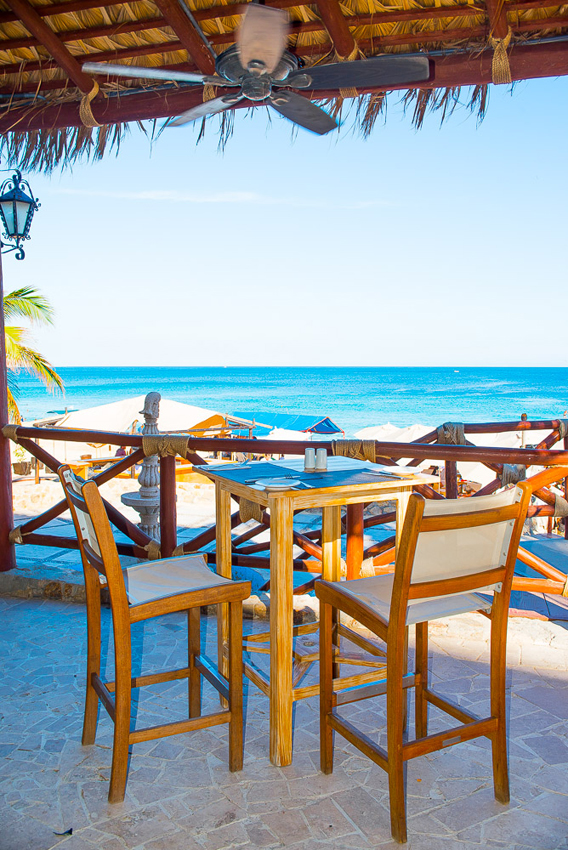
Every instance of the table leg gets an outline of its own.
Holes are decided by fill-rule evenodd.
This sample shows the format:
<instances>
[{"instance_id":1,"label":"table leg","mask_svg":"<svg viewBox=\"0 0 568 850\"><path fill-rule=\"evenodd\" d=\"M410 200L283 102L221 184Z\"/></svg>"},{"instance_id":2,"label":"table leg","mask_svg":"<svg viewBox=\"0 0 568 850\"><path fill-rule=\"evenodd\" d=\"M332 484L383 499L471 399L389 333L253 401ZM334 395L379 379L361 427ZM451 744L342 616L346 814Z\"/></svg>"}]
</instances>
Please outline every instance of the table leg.
<instances>
[{"instance_id":1,"label":"table leg","mask_svg":"<svg viewBox=\"0 0 568 850\"><path fill-rule=\"evenodd\" d=\"M329 506L322 509L322 579L329 581L339 581L341 574L341 506ZM340 640L338 629L338 609L332 608L332 636L333 644L338 648ZM333 663L332 674L334 679L340 677L340 664Z\"/></svg>"},{"instance_id":2,"label":"table leg","mask_svg":"<svg viewBox=\"0 0 568 850\"><path fill-rule=\"evenodd\" d=\"M230 505L230 493L220 488L220 483L216 481L215 488L216 516L216 565L217 573L227 578L231 578L232 569L231 554L231 528ZM218 663L220 672L228 677L228 660L225 656L224 649L228 643L228 603L217 605L218 609L217 617L218 623Z\"/></svg>"},{"instance_id":3,"label":"table leg","mask_svg":"<svg viewBox=\"0 0 568 850\"><path fill-rule=\"evenodd\" d=\"M346 511L346 521L347 543L346 557L347 567L347 580L358 579L360 576L360 571L363 559L363 555L364 547L363 543L364 525L364 503L348 504Z\"/></svg>"},{"instance_id":4,"label":"table leg","mask_svg":"<svg viewBox=\"0 0 568 850\"><path fill-rule=\"evenodd\" d=\"M292 715L293 703L292 670L293 632L293 512L291 500L283 496L269 499L271 523L270 570L271 589L270 598L270 758L273 764L284 767L292 762Z\"/></svg>"}]
</instances>

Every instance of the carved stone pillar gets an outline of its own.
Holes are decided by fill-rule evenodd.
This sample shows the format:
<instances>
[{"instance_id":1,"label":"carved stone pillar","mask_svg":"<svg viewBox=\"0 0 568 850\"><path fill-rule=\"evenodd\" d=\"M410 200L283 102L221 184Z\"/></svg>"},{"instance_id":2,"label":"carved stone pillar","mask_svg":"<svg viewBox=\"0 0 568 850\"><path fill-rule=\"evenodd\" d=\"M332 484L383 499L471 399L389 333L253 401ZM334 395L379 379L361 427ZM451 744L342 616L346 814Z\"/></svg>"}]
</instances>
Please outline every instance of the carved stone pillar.
<instances>
[{"instance_id":1,"label":"carved stone pillar","mask_svg":"<svg viewBox=\"0 0 568 850\"><path fill-rule=\"evenodd\" d=\"M159 518L160 502L159 479L159 459L157 455L144 458L138 480L139 484L139 491L121 495L121 501L126 505L132 507L140 514L139 528L155 539L159 540ZM145 397L144 408L140 412L144 415L145 423L142 433L144 435L157 435L159 431L157 425L159 414L160 393L152 392Z\"/></svg>"}]
</instances>

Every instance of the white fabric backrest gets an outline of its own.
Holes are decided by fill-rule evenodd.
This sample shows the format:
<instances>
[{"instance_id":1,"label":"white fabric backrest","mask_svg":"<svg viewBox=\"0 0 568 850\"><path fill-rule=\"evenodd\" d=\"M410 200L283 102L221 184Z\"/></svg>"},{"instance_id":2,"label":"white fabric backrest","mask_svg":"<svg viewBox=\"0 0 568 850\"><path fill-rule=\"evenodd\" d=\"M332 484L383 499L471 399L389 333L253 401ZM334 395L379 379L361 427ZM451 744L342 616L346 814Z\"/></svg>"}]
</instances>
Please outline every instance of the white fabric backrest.
<instances>
[{"instance_id":1,"label":"white fabric backrest","mask_svg":"<svg viewBox=\"0 0 568 850\"><path fill-rule=\"evenodd\" d=\"M505 564L515 520L474 527L442 531L426 532L419 534L410 583L442 580L492 569ZM499 494L450 500L426 500L424 516L429 517L476 512L506 507L521 499L521 491L516 487Z\"/></svg>"},{"instance_id":2,"label":"white fabric backrest","mask_svg":"<svg viewBox=\"0 0 568 850\"><path fill-rule=\"evenodd\" d=\"M94 552L100 556L101 554L90 516L86 510L82 510L74 505L78 523L82 534L83 539L87 541ZM80 481L69 469L63 471L63 476L67 484L70 485L74 493L84 502L84 499L81 491L81 487L84 482Z\"/></svg>"}]
</instances>

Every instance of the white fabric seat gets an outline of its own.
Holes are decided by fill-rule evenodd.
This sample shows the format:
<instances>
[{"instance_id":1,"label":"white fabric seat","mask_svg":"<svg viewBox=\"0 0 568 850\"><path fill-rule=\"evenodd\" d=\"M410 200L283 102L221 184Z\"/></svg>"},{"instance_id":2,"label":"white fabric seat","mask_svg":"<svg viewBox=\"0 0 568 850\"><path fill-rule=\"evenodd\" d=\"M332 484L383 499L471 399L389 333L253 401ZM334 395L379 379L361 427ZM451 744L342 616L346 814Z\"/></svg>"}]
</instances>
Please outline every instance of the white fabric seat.
<instances>
[{"instance_id":1,"label":"white fabric seat","mask_svg":"<svg viewBox=\"0 0 568 850\"><path fill-rule=\"evenodd\" d=\"M466 593L433 597L427 600L409 600L407 608L406 624L409 625L463 613L490 609L493 601L485 599L477 593ZM394 574L352 580L341 583L341 591L346 591L365 604L371 606L384 621L388 624L394 578Z\"/></svg>"},{"instance_id":2,"label":"white fabric seat","mask_svg":"<svg viewBox=\"0 0 568 850\"><path fill-rule=\"evenodd\" d=\"M218 575L210 570L206 563L205 555L193 555L174 557L141 563L124 569L123 573L128 600L132 604L139 604L198 589L215 587L224 584L234 584L231 580Z\"/></svg>"}]
</instances>

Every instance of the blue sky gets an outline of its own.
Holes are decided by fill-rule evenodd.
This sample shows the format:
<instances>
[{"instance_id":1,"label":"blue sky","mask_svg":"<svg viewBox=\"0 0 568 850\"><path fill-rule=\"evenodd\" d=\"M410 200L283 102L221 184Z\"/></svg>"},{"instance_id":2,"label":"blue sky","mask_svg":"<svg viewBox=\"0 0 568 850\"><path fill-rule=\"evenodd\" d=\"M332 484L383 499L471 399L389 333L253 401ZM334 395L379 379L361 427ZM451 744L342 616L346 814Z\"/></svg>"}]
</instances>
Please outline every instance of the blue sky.
<instances>
[{"instance_id":1,"label":"blue sky","mask_svg":"<svg viewBox=\"0 0 568 850\"><path fill-rule=\"evenodd\" d=\"M192 126L165 131L153 147L135 127L116 157L51 175L27 175L42 206L35 219L24 263L4 257L5 291L27 284L37 285L56 307L56 327L35 332L35 340L54 365L503 365L568 365L564 344L568 306L566 264L566 151L568 78L518 83L511 94L507 87L492 88L487 116L480 126L466 109L456 112L442 127L434 114L418 132L391 96L386 123L379 121L367 141L349 131L349 119L339 133L320 138L302 131L294 134L289 123L275 115L270 124L263 109L250 118L238 113L234 133L223 154L217 151L216 118L211 120L204 140L196 146L197 132Z\"/></svg>"}]
</instances>

